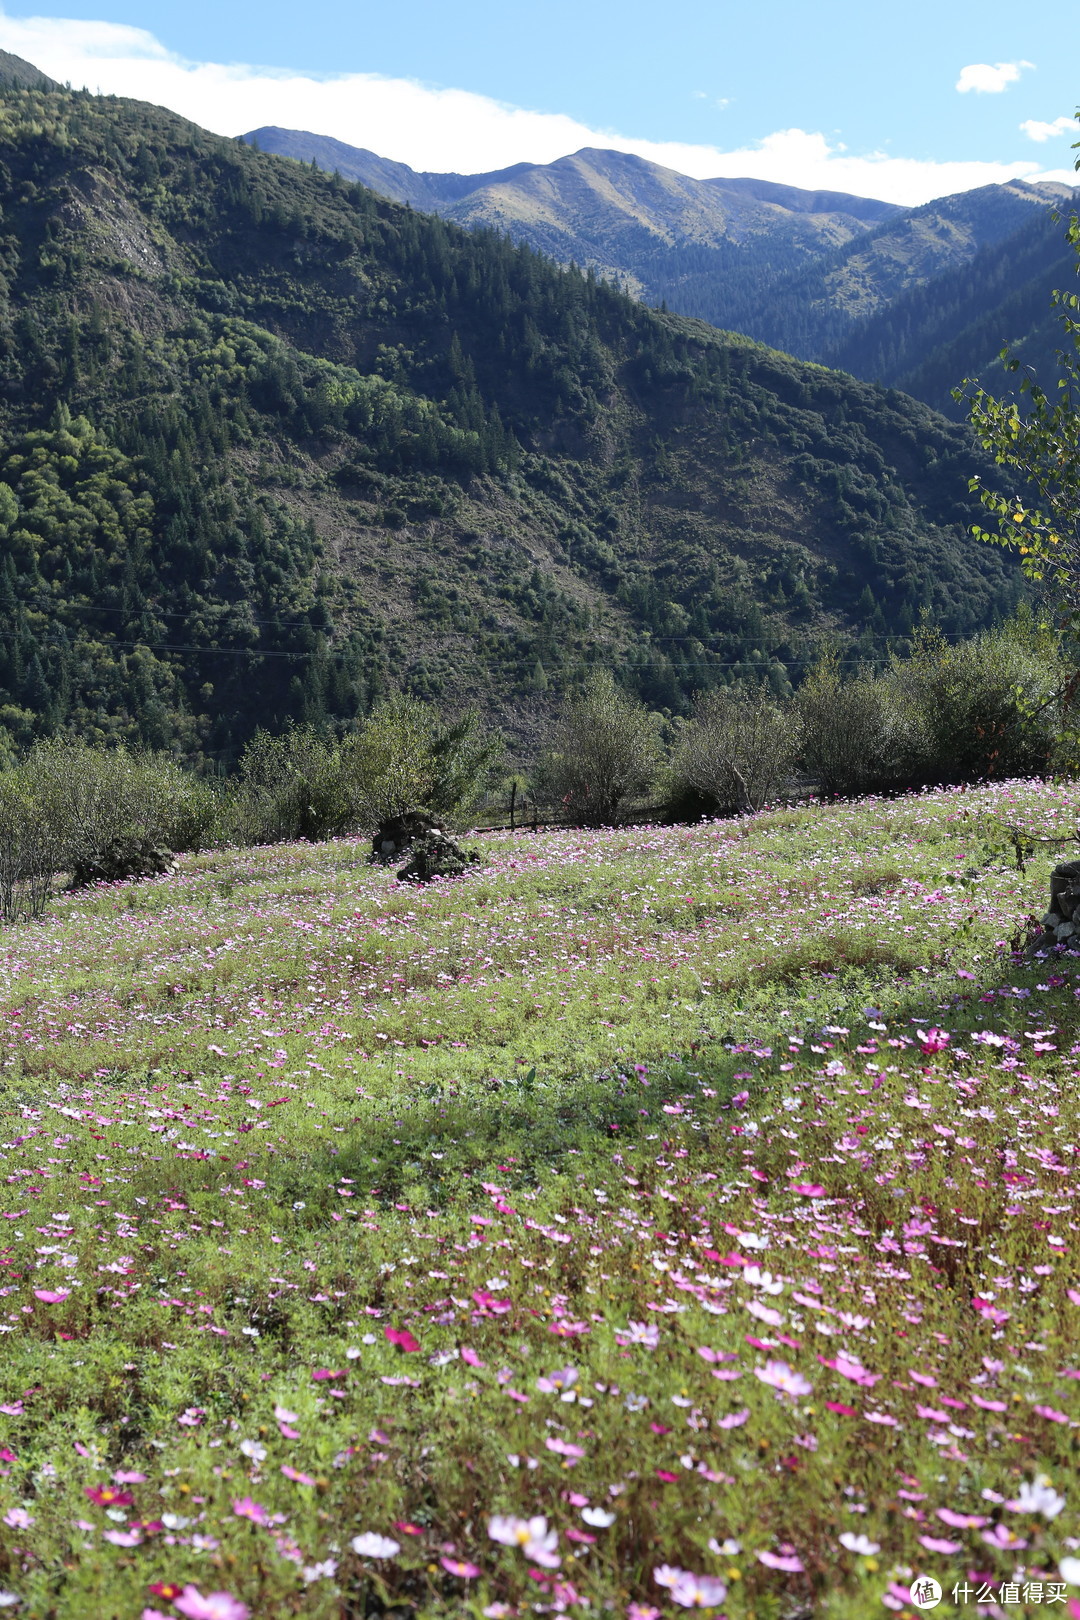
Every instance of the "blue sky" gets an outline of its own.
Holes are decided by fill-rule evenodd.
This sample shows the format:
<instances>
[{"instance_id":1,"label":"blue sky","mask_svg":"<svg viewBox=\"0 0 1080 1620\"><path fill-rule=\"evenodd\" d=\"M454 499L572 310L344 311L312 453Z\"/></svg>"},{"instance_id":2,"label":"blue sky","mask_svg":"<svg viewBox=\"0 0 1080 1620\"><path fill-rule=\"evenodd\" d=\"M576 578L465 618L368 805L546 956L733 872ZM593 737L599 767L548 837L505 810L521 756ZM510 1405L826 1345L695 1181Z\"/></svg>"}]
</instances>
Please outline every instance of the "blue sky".
<instances>
[{"instance_id":1,"label":"blue sky","mask_svg":"<svg viewBox=\"0 0 1080 1620\"><path fill-rule=\"evenodd\" d=\"M516 8L505 0L309 1L303 6L268 0L57 0L0 12L0 47L25 55L59 78L161 102L226 135L265 123L313 129L425 168L485 169L520 160L545 161L589 143L633 150L694 174L756 174L801 185L823 185L910 202L1012 175L1072 177L1080 69L1066 43L1077 34L1073 1L906 0L902 7L876 7L863 0L667 0L552 0Z\"/></svg>"}]
</instances>

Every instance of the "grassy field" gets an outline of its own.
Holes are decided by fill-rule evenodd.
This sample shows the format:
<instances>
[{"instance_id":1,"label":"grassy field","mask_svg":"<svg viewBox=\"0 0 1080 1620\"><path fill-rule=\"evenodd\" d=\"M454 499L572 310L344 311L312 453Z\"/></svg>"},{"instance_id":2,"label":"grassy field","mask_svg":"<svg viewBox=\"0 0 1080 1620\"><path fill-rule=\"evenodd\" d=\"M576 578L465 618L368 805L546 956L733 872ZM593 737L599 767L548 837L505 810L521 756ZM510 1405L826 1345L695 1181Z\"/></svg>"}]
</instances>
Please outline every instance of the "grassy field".
<instances>
[{"instance_id":1,"label":"grassy field","mask_svg":"<svg viewBox=\"0 0 1080 1620\"><path fill-rule=\"evenodd\" d=\"M687 828L485 836L485 865L460 882L413 891L365 864L363 844L293 845L184 858L177 876L66 896L42 922L0 939L0 1058L3 1152L0 1450L0 1607L37 1620L243 1620L258 1617L610 1615L645 1620L698 1608L736 1620L917 1614L908 1587L923 1572L946 1588L938 1613L1080 1613L1080 1327L1077 959L1025 962L1009 950L1046 899L1049 867L1069 853L1080 788L1015 782L990 789L794 810ZM1006 828L1044 839L1020 871Z\"/></svg>"}]
</instances>

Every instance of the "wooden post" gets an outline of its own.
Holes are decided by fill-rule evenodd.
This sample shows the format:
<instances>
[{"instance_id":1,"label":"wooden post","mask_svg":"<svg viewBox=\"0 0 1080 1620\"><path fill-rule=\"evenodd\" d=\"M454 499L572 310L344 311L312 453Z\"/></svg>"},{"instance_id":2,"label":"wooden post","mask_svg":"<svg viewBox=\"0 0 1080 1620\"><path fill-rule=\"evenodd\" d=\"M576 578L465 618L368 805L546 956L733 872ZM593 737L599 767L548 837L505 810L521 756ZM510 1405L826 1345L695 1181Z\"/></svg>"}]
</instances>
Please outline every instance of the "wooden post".
<instances>
[{"instance_id":1,"label":"wooden post","mask_svg":"<svg viewBox=\"0 0 1080 1620\"><path fill-rule=\"evenodd\" d=\"M510 801L510 829L513 833L515 829L515 807L517 788L517 783L515 779L511 784Z\"/></svg>"}]
</instances>

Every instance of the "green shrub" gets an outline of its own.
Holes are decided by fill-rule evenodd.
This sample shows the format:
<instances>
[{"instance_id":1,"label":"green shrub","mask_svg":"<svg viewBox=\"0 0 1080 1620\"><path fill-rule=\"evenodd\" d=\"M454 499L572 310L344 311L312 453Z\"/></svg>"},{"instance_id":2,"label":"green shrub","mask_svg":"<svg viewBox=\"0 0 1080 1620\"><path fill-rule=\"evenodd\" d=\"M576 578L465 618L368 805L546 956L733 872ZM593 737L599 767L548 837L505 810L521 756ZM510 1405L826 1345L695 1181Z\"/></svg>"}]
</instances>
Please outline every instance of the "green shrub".
<instances>
[{"instance_id":1,"label":"green shrub","mask_svg":"<svg viewBox=\"0 0 1080 1620\"><path fill-rule=\"evenodd\" d=\"M261 844L297 840L319 841L351 831L354 820L354 808L342 763L341 751L334 741L310 726L295 725L276 736L260 730L244 750L223 822L230 840L242 844Z\"/></svg>"},{"instance_id":2,"label":"green shrub","mask_svg":"<svg viewBox=\"0 0 1080 1620\"><path fill-rule=\"evenodd\" d=\"M800 731L799 762L815 787L827 795L853 796L890 790L902 785L906 771L910 770L918 751L913 739L911 718L889 681L865 669L843 678L837 658L829 655L813 669L794 698Z\"/></svg>"},{"instance_id":3,"label":"green shrub","mask_svg":"<svg viewBox=\"0 0 1080 1620\"><path fill-rule=\"evenodd\" d=\"M413 808L431 811L452 822L463 820L481 799L502 753L502 741L486 732L476 711L471 710L451 724L444 724L434 706L413 698L396 697L377 708L358 732L344 741L341 752L342 771L354 824L371 831L383 821Z\"/></svg>"},{"instance_id":4,"label":"green shrub","mask_svg":"<svg viewBox=\"0 0 1080 1620\"><path fill-rule=\"evenodd\" d=\"M701 796L717 814L754 813L783 794L791 784L798 733L797 718L790 705L779 703L764 686L752 689L720 690L698 696L692 720L682 730L674 766L676 795L688 789Z\"/></svg>"},{"instance_id":5,"label":"green shrub","mask_svg":"<svg viewBox=\"0 0 1080 1620\"><path fill-rule=\"evenodd\" d=\"M41 915L52 895L55 871L62 865L62 851L55 833L34 796L25 771L15 768L0 773L0 921L7 923L31 920Z\"/></svg>"},{"instance_id":6,"label":"green shrub","mask_svg":"<svg viewBox=\"0 0 1080 1620\"><path fill-rule=\"evenodd\" d=\"M802 729L800 760L810 779L825 793L845 796L1045 773L1058 756L1065 668L1056 636L1023 615L1003 626L952 646L935 630L919 630L910 658L894 657L884 674L861 671L844 679L835 656L822 660L800 689L795 701Z\"/></svg>"},{"instance_id":7,"label":"green shrub","mask_svg":"<svg viewBox=\"0 0 1080 1620\"><path fill-rule=\"evenodd\" d=\"M124 747L92 746L80 741L52 738L34 746L16 771L31 799L36 803L55 840L61 864L70 870L99 861L108 849L143 844L174 852L202 847L210 839L216 812L216 795L208 783L186 770L169 755L131 751Z\"/></svg>"},{"instance_id":8,"label":"green shrub","mask_svg":"<svg viewBox=\"0 0 1080 1620\"><path fill-rule=\"evenodd\" d=\"M37 744L23 761L0 773L0 921L16 921L40 916L52 894L57 873L66 872L78 879L96 875L122 876L162 869L170 853L202 847L212 838L218 798L211 787L166 755L130 752L123 747L94 747L80 741L55 738Z\"/></svg>"},{"instance_id":9,"label":"green shrub","mask_svg":"<svg viewBox=\"0 0 1080 1620\"><path fill-rule=\"evenodd\" d=\"M909 743L901 785L910 787L1042 774L1051 766L1060 725L1059 693L1065 673L1056 638L1029 619L1022 618L952 646L936 631L919 631L911 658L894 661L886 678L892 700L906 727Z\"/></svg>"},{"instance_id":10,"label":"green shrub","mask_svg":"<svg viewBox=\"0 0 1080 1620\"><path fill-rule=\"evenodd\" d=\"M659 723L642 705L618 688L609 672L595 672L581 694L567 701L553 724L537 773L539 786L563 817L576 825L612 825L628 799L654 787L662 760Z\"/></svg>"}]
</instances>

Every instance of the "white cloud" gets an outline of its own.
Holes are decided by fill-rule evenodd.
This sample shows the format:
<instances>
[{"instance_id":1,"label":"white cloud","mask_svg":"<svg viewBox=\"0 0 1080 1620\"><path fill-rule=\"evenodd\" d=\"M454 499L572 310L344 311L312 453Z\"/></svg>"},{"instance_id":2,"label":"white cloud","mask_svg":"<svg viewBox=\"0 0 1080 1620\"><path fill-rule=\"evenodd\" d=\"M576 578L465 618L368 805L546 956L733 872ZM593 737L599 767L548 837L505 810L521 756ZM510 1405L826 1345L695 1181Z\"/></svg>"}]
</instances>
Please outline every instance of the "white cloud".
<instances>
[{"instance_id":1,"label":"white cloud","mask_svg":"<svg viewBox=\"0 0 1080 1620\"><path fill-rule=\"evenodd\" d=\"M1032 140L1040 143L1078 128L1073 117L1062 116L1050 122L1046 122L1032 119L1022 122L1018 127Z\"/></svg>"},{"instance_id":2,"label":"white cloud","mask_svg":"<svg viewBox=\"0 0 1080 1620\"><path fill-rule=\"evenodd\" d=\"M985 64L971 64L962 68L955 86L956 90L962 93L973 91L983 93L1002 93L1010 83L1017 81L1024 69L1032 69L1035 65L1026 61L1009 63Z\"/></svg>"},{"instance_id":3,"label":"white cloud","mask_svg":"<svg viewBox=\"0 0 1080 1620\"><path fill-rule=\"evenodd\" d=\"M698 178L748 176L814 189L831 189L908 204L1012 178L1075 180L1069 171L1040 174L1035 162L930 161L896 157L880 152L853 154L816 131L778 130L752 145L725 151L713 146L639 139L589 126L563 114L523 109L470 92L360 72L321 77L249 65L190 61L170 52L147 30L100 21L6 17L0 11L0 48L24 57L61 82L157 103L221 135L233 136L264 125L277 125L331 136L422 169L480 172L521 161L546 162L590 145L630 152Z\"/></svg>"}]
</instances>

